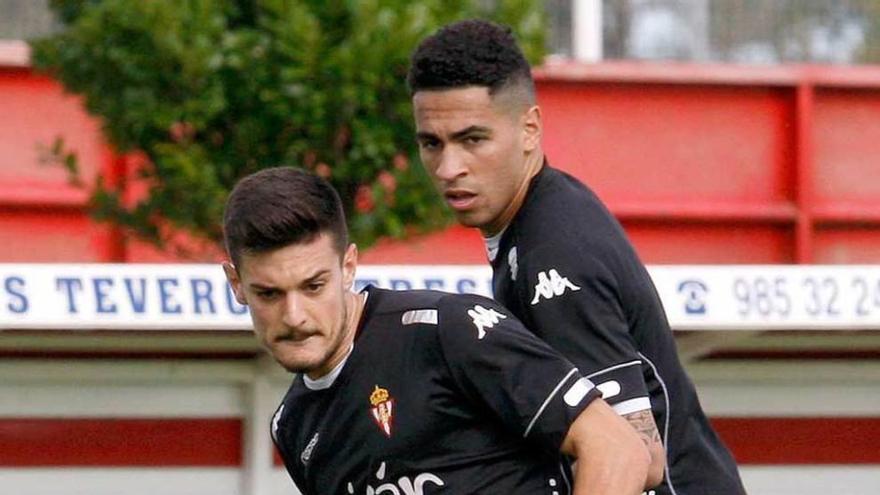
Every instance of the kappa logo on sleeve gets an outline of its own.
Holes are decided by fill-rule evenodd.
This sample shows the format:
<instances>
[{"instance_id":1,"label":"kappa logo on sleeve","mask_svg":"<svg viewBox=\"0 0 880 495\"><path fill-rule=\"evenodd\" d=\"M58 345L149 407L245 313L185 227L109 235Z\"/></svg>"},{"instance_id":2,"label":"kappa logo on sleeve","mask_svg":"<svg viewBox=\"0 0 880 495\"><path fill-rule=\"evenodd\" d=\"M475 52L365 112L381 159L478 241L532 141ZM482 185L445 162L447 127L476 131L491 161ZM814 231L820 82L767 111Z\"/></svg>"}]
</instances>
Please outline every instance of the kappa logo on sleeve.
<instances>
[{"instance_id":1,"label":"kappa logo on sleeve","mask_svg":"<svg viewBox=\"0 0 880 495\"><path fill-rule=\"evenodd\" d=\"M478 339L483 339L486 334L486 329L490 329L500 322L500 319L504 319L507 317L504 314L500 313L493 309L488 309L480 305L476 305L466 313L471 317L478 333Z\"/></svg>"},{"instance_id":2,"label":"kappa logo on sleeve","mask_svg":"<svg viewBox=\"0 0 880 495\"><path fill-rule=\"evenodd\" d=\"M535 305L539 303L542 297L548 300L556 296L561 296L568 288L572 291L579 291L580 287L575 285L566 277L561 276L556 269L551 269L547 271L541 271L538 275L538 280L535 289L535 294L530 305Z\"/></svg>"}]
</instances>

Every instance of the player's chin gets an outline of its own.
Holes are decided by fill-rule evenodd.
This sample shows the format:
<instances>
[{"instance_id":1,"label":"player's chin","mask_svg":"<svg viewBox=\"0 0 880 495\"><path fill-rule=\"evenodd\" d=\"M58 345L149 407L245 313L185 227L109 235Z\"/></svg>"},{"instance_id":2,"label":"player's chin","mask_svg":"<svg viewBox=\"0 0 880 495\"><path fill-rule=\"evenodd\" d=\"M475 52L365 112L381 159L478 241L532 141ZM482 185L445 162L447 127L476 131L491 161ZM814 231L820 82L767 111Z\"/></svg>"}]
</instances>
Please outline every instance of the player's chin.
<instances>
[{"instance_id":1,"label":"player's chin","mask_svg":"<svg viewBox=\"0 0 880 495\"><path fill-rule=\"evenodd\" d=\"M305 359L302 357L293 358L289 356L281 356L275 355L274 358L286 371L293 373L306 373L318 368L318 360Z\"/></svg>"},{"instance_id":2,"label":"player's chin","mask_svg":"<svg viewBox=\"0 0 880 495\"><path fill-rule=\"evenodd\" d=\"M316 349L312 349L301 343L283 342L272 345L271 352L275 360L283 367L287 370L294 373L308 372L319 367L323 360L323 353Z\"/></svg>"},{"instance_id":3,"label":"player's chin","mask_svg":"<svg viewBox=\"0 0 880 495\"><path fill-rule=\"evenodd\" d=\"M472 210L454 211L454 214L458 223L463 226L471 228L475 228L482 229L487 223L485 216L479 211L474 209Z\"/></svg>"}]
</instances>

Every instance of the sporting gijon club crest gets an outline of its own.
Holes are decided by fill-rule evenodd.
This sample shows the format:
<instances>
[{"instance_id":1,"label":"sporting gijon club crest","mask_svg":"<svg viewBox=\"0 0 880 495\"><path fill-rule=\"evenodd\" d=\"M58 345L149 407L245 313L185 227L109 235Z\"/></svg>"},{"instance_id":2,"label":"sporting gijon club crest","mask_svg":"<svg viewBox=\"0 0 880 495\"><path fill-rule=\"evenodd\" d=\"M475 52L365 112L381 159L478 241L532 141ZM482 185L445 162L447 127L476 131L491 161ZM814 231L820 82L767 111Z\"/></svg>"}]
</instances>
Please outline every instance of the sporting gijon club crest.
<instances>
[{"instance_id":1,"label":"sporting gijon club crest","mask_svg":"<svg viewBox=\"0 0 880 495\"><path fill-rule=\"evenodd\" d=\"M371 405L371 415L377 425L384 434L390 438L392 433L392 424L394 408L394 401L387 389L380 387L376 385L369 398Z\"/></svg>"}]
</instances>

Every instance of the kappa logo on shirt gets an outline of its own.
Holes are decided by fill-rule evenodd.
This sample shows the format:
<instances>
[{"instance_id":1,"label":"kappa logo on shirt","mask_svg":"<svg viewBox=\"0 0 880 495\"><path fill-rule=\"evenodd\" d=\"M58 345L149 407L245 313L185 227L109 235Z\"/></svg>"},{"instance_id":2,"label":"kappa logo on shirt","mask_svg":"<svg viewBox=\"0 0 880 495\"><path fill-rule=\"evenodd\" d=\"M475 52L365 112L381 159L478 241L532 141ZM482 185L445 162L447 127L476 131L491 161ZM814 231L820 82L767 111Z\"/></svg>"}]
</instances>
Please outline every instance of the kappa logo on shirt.
<instances>
[{"instance_id":1,"label":"kappa logo on shirt","mask_svg":"<svg viewBox=\"0 0 880 495\"><path fill-rule=\"evenodd\" d=\"M307 464L318 441L320 433L316 432L311 439L304 450L302 451L301 456L301 461L304 465Z\"/></svg>"},{"instance_id":2,"label":"kappa logo on shirt","mask_svg":"<svg viewBox=\"0 0 880 495\"><path fill-rule=\"evenodd\" d=\"M575 285L566 277L561 276L556 269L551 269L547 271L541 271L538 275L538 280L535 289L535 295L530 305L535 305L539 303L542 297L548 300L556 296L561 296L568 289L575 291L579 291L580 287Z\"/></svg>"},{"instance_id":3,"label":"kappa logo on shirt","mask_svg":"<svg viewBox=\"0 0 880 495\"><path fill-rule=\"evenodd\" d=\"M476 305L466 313L471 317L478 333L478 339L483 339L486 334L486 329L490 329L499 323L500 319L504 319L507 317L504 314L500 313L493 309L487 309L480 305Z\"/></svg>"}]
</instances>

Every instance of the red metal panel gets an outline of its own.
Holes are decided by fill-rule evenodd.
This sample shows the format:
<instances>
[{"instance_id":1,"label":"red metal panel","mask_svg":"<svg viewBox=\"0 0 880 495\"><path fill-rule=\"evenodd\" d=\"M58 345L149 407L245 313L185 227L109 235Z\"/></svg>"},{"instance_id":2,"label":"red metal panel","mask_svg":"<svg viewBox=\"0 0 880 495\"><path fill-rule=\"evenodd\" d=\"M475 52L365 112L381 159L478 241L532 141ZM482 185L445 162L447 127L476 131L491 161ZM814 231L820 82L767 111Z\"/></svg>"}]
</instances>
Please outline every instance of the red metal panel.
<instances>
[{"instance_id":1,"label":"red metal panel","mask_svg":"<svg viewBox=\"0 0 880 495\"><path fill-rule=\"evenodd\" d=\"M837 205L849 205L853 220L859 220L858 208L876 219L880 213L880 89L862 90L820 89L816 97L814 130L816 178L815 183L816 194L815 201L817 207L834 209Z\"/></svg>"},{"instance_id":2,"label":"red metal panel","mask_svg":"<svg viewBox=\"0 0 880 495\"><path fill-rule=\"evenodd\" d=\"M171 263L178 262L209 263L220 262L226 259L225 252L222 247L213 243L197 239L182 232L178 232L171 237L167 247L163 250L151 243L135 238L126 239L125 249L126 261L134 263Z\"/></svg>"},{"instance_id":3,"label":"red metal panel","mask_svg":"<svg viewBox=\"0 0 880 495\"><path fill-rule=\"evenodd\" d=\"M876 262L880 222L880 146L880 68L795 66L759 67L674 64L608 63L551 65L536 70L539 96L545 119L545 147L552 162L589 183L624 222L643 256L650 262L711 263L774 262ZM115 160L102 144L97 123L81 110L78 99L64 94L58 84L23 67L0 67L0 157L0 239L0 259L28 261L177 261L179 257L126 238L120 230L93 226L81 209L87 195L67 185L61 168L39 166L39 145L48 145L59 135L78 153L87 178L101 170L133 200L139 193L138 184L126 183L124 160ZM385 241L361 256L366 263L484 263L483 246L476 231L456 229L403 242ZM215 250L196 257L210 262L222 256Z\"/></svg>"},{"instance_id":4,"label":"red metal panel","mask_svg":"<svg viewBox=\"0 0 880 495\"><path fill-rule=\"evenodd\" d=\"M56 82L25 70L4 70L0 67L0 106L2 113L0 126L0 182L26 184L62 184L66 182L66 173L61 166L41 166L41 149L52 145L56 138L62 138L69 149L76 151L79 157L79 164L84 177L88 182L111 156L102 141L98 124L84 112L79 99L64 93ZM0 198L6 193L0 188Z\"/></svg>"},{"instance_id":5,"label":"red metal panel","mask_svg":"<svg viewBox=\"0 0 880 495\"><path fill-rule=\"evenodd\" d=\"M791 108L790 93L780 89L754 88L616 84L608 83L604 85L545 82L540 85L540 102L544 111L545 132L544 143L551 162L565 168L589 184L613 206L618 202L637 201L647 205L657 201L687 205L694 201L773 206L793 201L793 193L790 182L792 161L789 151Z\"/></svg>"},{"instance_id":6,"label":"red metal panel","mask_svg":"<svg viewBox=\"0 0 880 495\"><path fill-rule=\"evenodd\" d=\"M73 261L98 262L105 261L104 254L100 240L107 231L90 221L80 209L20 209L0 208L0 262L69 262Z\"/></svg>"},{"instance_id":7,"label":"red metal panel","mask_svg":"<svg viewBox=\"0 0 880 495\"><path fill-rule=\"evenodd\" d=\"M821 227L816 230L814 262L824 264L875 264L880 263L880 226L875 224L871 226L847 225L832 227Z\"/></svg>"},{"instance_id":8,"label":"red metal panel","mask_svg":"<svg viewBox=\"0 0 880 495\"><path fill-rule=\"evenodd\" d=\"M0 418L0 466L18 467L75 466L109 467L138 466L162 467L187 466L236 467L241 465L241 420L237 418L155 418L133 419L109 418ZM880 437L880 418L808 417L720 417L711 419L713 424L740 464L780 465L785 464L880 464L880 449L876 449L875 440ZM281 465L277 454L274 459L276 465Z\"/></svg>"},{"instance_id":9,"label":"red metal panel","mask_svg":"<svg viewBox=\"0 0 880 495\"><path fill-rule=\"evenodd\" d=\"M36 75L25 69L0 69L0 108L4 109L0 123L0 204L0 260L9 261L123 261L124 257L118 250L121 235L87 220L84 209L88 196L86 192L68 184L67 172L59 165L45 164L47 150L57 138L63 139L66 149L77 152L79 169L85 182L91 182L99 169L111 167L114 159L108 148L103 144L98 124L84 112L79 99L63 93L60 85L48 78Z\"/></svg>"},{"instance_id":10,"label":"red metal panel","mask_svg":"<svg viewBox=\"0 0 880 495\"><path fill-rule=\"evenodd\" d=\"M766 418L712 418L713 425L729 447L740 464L778 465L785 464L880 464L880 451L875 443L880 436L880 417L856 418L829 417L825 418L798 418L794 417Z\"/></svg>"},{"instance_id":11,"label":"red metal panel","mask_svg":"<svg viewBox=\"0 0 880 495\"><path fill-rule=\"evenodd\" d=\"M487 264L487 256L485 246L478 230L455 226L446 230L401 241L387 240L380 242L375 246L361 253L359 258L361 263L368 264Z\"/></svg>"},{"instance_id":12,"label":"red metal panel","mask_svg":"<svg viewBox=\"0 0 880 495\"><path fill-rule=\"evenodd\" d=\"M652 264L715 264L719 263L740 264L767 264L792 263L793 235L790 229L785 226L742 223L727 224L718 222L708 223L680 222L642 222L624 221L624 227L643 261Z\"/></svg>"},{"instance_id":13,"label":"red metal panel","mask_svg":"<svg viewBox=\"0 0 880 495\"><path fill-rule=\"evenodd\" d=\"M798 263L810 263L813 256L813 223L812 212L814 191L814 157L812 133L814 109L814 88L804 81L796 88L796 112L794 120L795 138L793 153L796 157L795 170L796 177L794 186L796 190L795 194L798 211L795 227L795 246L794 261Z\"/></svg>"},{"instance_id":14,"label":"red metal panel","mask_svg":"<svg viewBox=\"0 0 880 495\"><path fill-rule=\"evenodd\" d=\"M242 423L239 418L180 418L168 419L52 418L43 419L23 418L0 418L0 466L28 467L53 466L240 466L242 457L241 440Z\"/></svg>"}]
</instances>

